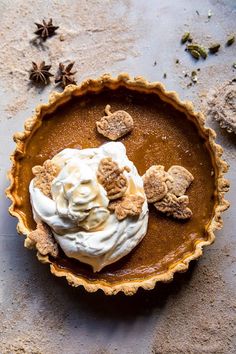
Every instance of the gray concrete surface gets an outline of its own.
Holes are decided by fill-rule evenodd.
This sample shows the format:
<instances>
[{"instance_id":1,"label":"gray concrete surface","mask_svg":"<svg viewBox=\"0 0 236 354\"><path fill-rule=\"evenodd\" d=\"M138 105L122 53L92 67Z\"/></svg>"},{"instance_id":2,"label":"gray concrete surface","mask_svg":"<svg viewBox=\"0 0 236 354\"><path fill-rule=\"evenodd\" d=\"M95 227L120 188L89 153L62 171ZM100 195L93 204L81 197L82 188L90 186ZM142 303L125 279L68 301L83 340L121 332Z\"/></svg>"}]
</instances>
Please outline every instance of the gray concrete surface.
<instances>
[{"instance_id":1,"label":"gray concrete surface","mask_svg":"<svg viewBox=\"0 0 236 354\"><path fill-rule=\"evenodd\" d=\"M222 47L218 55L211 56L205 61L195 62L185 51L178 41L185 31L190 30L196 40L206 45L218 41L224 44L227 35L236 31L236 0L198 0L162 0L72 1L0 0L0 11L2 15L0 25L0 174L1 195L0 200L0 353L25 353L62 354L119 353L158 353L162 354L187 353L236 354L236 306L235 297L236 275L235 203L236 183L236 138L220 129L217 123L208 118L206 122L218 132L218 142L225 148L224 156L231 166L228 176L231 182L231 189L227 196L232 206L224 215L224 229L217 233L215 244L205 249L202 259L193 263L187 273L177 275L172 283L158 285L155 290L148 292L140 291L130 299L121 294L110 298L101 293L89 294L82 289L71 289L63 279L57 279L51 275L48 268L37 261L34 253L23 248L23 238L16 234L16 220L9 216L7 210L9 203L3 194L7 185L6 172L10 166L9 157L14 148L12 133L22 130L23 122L30 116L36 104L48 101L48 95L54 88L53 84L41 90L29 85L27 72L32 60L44 59L51 64L54 73L59 61L75 60L77 72L76 77L78 81L107 72L114 74L124 71L133 76L141 75L152 81L158 80L163 81L168 89L177 91L182 99L192 100L197 110L206 108L207 98L215 88L236 77L232 65L236 60L236 44L229 48ZM46 41L43 47L36 47L30 42L33 38L34 22L53 17L55 24L59 25L58 35ZM184 75L199 68L198 83L187 88L190 79ZM212 13L211 19L207 16L209 8Z\"/></svg>"}]
</instances>

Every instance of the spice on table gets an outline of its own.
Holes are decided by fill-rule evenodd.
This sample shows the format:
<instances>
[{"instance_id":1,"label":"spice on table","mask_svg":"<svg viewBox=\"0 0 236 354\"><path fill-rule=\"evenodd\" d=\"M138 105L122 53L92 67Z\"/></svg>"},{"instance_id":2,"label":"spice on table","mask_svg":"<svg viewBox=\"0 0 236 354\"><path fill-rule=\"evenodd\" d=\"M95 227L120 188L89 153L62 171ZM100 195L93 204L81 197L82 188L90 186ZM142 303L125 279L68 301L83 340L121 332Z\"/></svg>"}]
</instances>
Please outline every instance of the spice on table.
<instances>
[{"instance_id":1,"label":"spice on table","mask_svg":"<svg viewBox=\"0 0 236 354\"><path fill-rule=\"evenodd\" d=\"M236 68L236 62L235 63L234 62L232 66L235 70Z\"/></svg>"},{"instance_id":2,"label":"spice on table","mask_svg":"<svg viewBox=\"0 0 236 354\"><path fill-rule=\"evenodd\" d=\"M193 50L198 52L203 59L206 59L208 54L207 53L206 49L202 46L195 43L187 45L187 49L191 54L191 50L192 52Z\"/></svg>"},{"instance_id":3,"label":"spice on table","mask_svg":"<svg viewBox=\"0 0 236 354\"><path fill-rule=\"evenodd\" d=\"M200 46L199 47L198 51L203 59L206 59L208 54L207 53L206 49L204 47Z\"/></svg>"},{"instance_id":4,"label":"spice on table","mask_svg":"<svg viewBox=\"0 0 236 354\"><path fill-rule=\"evenodd\" d=\"M185 32L181 38L181 42L182 44L186 43L189 39L190 35L190 32Z\"/></svg>"},{"instance_id":5,"label":"spice on table","mask_svg":"<svg viewBox=\"0 0 236 354\"><path fill-rule=\"evenodd\" d=\"M196 50L192 49L194 50L190 50L190 53L194 59L195 58L197 61L200 57L200 53Z\"/></svg>"},{"instance_id":6,"label":"spice on table","mask_svg":"<svg viewBox=\"0 0 236 354\"><path fill-rule=\"evenodd\" d=\"M61 41L65 41L65 37L62 33L59 37L60 42Z\"/></svg>"},{"instance_id":7,"label":"spice on table","mask_svg":"<svg viewBox=\"0 0 236 354\"><path fill-rule=\"evenodd\" d=\"M194 43L190 44L188 44L186 48L188 48L186 49L190 51L191 50L197 50L197 52L200 46L198 44Z\"/></svg>"},{"instance_id":8,"label":"spice on table","mask_svg":"<svg viewBox=\"0 0 236 354\"><path fill-rule=\"evenodd\" d=\"M46 85L49 83L51 75L52 76L53 76L50 72L51 65L45 65L45 61L42 61L42 62L38 64L34 62L32 62L32 67L29 73L29 79L32 81Z\"/></svg>"},{"instance_id":9,"label":"spice on table","mask_svg":"<svg viewBox=\"0 0 236 354\"><path fill-rule=\"evenodd\" d=\"M56 83L60 84L63 88L70 84L76 84L76 82L73 75L77 72L75 71L71 71L74 65L74 62L70 62L66 67L64 64L60 63L59 64L58 72L56 76L55 77L55 83Z\"/></svg>"},{"instance_id":10,"label":"spice on table","mask_svg":"<svg viewBox=\"0 0 236 354\"><path fill-rule=\"evenodd\" d=\"M235 41L235 37L236 36L232 35L228 37L226 44L227 46L231 46Z\"/></svg>"},{"instance_id":11,"label":"spice on table","mask_svg":"<svg viewBox=\"0 0 236 354\"><path fill-rule=\"evenodd\" d=\"M42 24L36 23L34 24L37 26L37 30L34 33L40 37L45 40L49 37L53 36L55 33L55 31L60 27L58 26L54 26L52 22L52 17L48 22L48 23L44 20L43 19Z\"/></svg>"},{"instance_id":12,"label":"spice on table","mask_svg":"<svg viewBox=\"0 0 236 354\"><path fill-rule=\"evenodd\" d=\"M167 78L167 74L165 72L163 75L163 78Z\"/></svg>"},{"instance_id":13,"label":"spice on table","mask_svg":"<svg viewBox=\"0 0 236 354\"><path fill-rule=\"evenodd\" d=\"M209 48L210 53L213 54L219 51L220 45L219 43L216 43L214 44L210 47Z\"/></svg>"},{"instance_id":14,"label":"spice on table","mask_svg":"<svg viewBox=\"0 0 236 354\"><path fill-rule=\"evenodd\" d=\"M212 17L212 13L210 9L208 11L208 18L210 19Z\"/></svg>"},{"instance_id":15,"label":"spice on table","mask_svg":"<svg viewBox=\"0 0 236 354\"><path fill-rule=\"evenodd\" d=\"M188 39L188 42L191 43L192 43L193 39L191 35L190 35Z\"/></svg>"},{"instance_id":16,"label":"spice on table","mask_svg":"<svg viewBox=\"0 0 236 354\"><path fill-rule=\"evenodd\" d=\"M197 83L198 80L197 73L196 71L192 71L191 74L191 79L193 83Z\"/></svg>"}]
</instances>

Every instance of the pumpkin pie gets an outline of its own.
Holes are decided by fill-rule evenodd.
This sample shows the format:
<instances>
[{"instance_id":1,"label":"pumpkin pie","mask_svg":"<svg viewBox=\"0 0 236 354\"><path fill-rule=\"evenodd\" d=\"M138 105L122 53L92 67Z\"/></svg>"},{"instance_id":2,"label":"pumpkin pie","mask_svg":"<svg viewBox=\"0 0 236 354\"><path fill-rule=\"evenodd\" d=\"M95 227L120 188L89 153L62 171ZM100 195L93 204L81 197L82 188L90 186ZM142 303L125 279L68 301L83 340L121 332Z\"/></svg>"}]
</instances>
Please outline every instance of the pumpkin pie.
<instances>
[{"instance_id":1,"label":"pumpkin pie","mask_svg":"<svg viewBox=\"0 0 236 354\"><path fill-rule=\"evenodd\" d=\"M89 79L78 85L70 85L61 93L52 93L48 103L37 107L34 116L26 121L24 133L15 133L16 151L11 155L12 167L9 173L10 185L6 192L12 203L8 211L19 220L17 227L18 232L26 236L25 247L36 249L39 261L49 264L51 272L59 277L65 277L72 286L82 285L89 293L102 289L105 294L115 294L121 291L128 295L134 294L138 288L153 289L157 281L171 281L175 272L186 271L191 260L196 259L202 254L202 247L215 241L214 231L222 227L221 213L230 205L224 198L230 183L223 177L229 167L221 158L222 148L215 143L216 132L205 126L204 115L194 112L191 102L181 102L175 92L168 92L160 82L150 83L140 77L132 79L125 73L114 78L107 74L97 79ZM106 245L113 240L110 231L115 223L122 229L122 244L117 237L116 248L103 254L94 251L93 242L102 235L106 224ZM91 236L87 253L76 255L71 244L79 245L74 235L78 227L84 240ZM72 188L76 175L81 180L80 191ZM136 237L134 244L123 236L130 233ZM85 207L78 207L74 200L80 200ZM92 194L96 195L91 200L86 197ZM121 157L117 159L116 152Z\"/></svg>"}]
</instances>

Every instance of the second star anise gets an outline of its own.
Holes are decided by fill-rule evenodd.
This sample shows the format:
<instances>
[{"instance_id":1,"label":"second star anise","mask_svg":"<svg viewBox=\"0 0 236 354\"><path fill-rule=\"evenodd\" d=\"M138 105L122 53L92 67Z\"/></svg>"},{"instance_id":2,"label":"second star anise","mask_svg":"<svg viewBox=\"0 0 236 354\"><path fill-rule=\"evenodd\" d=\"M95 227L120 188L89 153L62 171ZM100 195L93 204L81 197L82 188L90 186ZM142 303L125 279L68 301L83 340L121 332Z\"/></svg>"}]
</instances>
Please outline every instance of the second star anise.
<instances>
[{"instance_id":1,"label":"second star anise","mask_svg":"<svg viewBox=\"0 0 236 354\"><path fill-rule=\"evenodd\" d=\"M42 24L36 23L35 24L37 27L37 29L34 33L40 37L45 40L49 37L55 34L55 31L60 27L58 26L54 26L52 23L52 17L48 22L48 23L44 20L43 19Z\"/></svg>"},{"instance_id":2,"label":"second star anise","mask_svg":"<svg viewBox=\"0 0 236 354\"><path fill-rule=\"evenodd\" d=\"M55 77L55 83L56 83L60 84L63 88L70 84L76 84L76 82L73 75L77 72L75 71L73 72L71 71L73 67L74 63L73 61L66 66L60 62L57 75Z\"/></svg>"},{"instance_id":3,"label":"second star anise","mask_svg":"<svg viewBox=\"0 0 236 354\"><path fill-rule=\"evenodd\" d=\"M50 72L51 65L45 65L45 61L42 61L42 62L38 64L34 62L32 62L32 67L29 73L29 79L34 82L43 84L45 85L49 83L49 80L51 76L53 76Z\"/></svg>"}]
</instances>

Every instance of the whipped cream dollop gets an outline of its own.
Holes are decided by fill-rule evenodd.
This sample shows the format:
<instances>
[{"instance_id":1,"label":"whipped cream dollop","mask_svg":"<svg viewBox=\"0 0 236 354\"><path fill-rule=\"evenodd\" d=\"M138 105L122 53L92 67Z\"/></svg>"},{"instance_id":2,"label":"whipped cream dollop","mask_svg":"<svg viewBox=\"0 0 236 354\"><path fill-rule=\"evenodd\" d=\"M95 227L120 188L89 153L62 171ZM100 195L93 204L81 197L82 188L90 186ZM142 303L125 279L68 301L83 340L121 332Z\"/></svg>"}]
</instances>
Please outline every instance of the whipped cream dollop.
<instances>
[{"instance_id":1,"label":"whipped cream dollop","mask_svg":"<svg viewBox=\"0 0 236 354\"><path fill-rule=\"evenodd\" d=\"M40 189L34 186L34 179L30 184L30 196L35 220L44 222L50 227L55 238L66 255L93 266L94 272L99 271L104 267L118 260L129 253L142 239L146 234L148 222L148 207L146 197L144 192L142 179L133 163L127 158L125 146L119 142L109 142L97 148L80 149L65 149L53 157L52 162L58 166L60 171L52 183L51 189L52 199L43 194ZM144 201L140 215L136 217L127 217L120 221L116 218L115 214L108 210L109 201L106 191L97 179L97 172L100 161L110 156L121 168L126 166L130 168L123 172L128 182L128 187L125 195L135 194L143 197Z\"/></svg>"}]
</instances>

